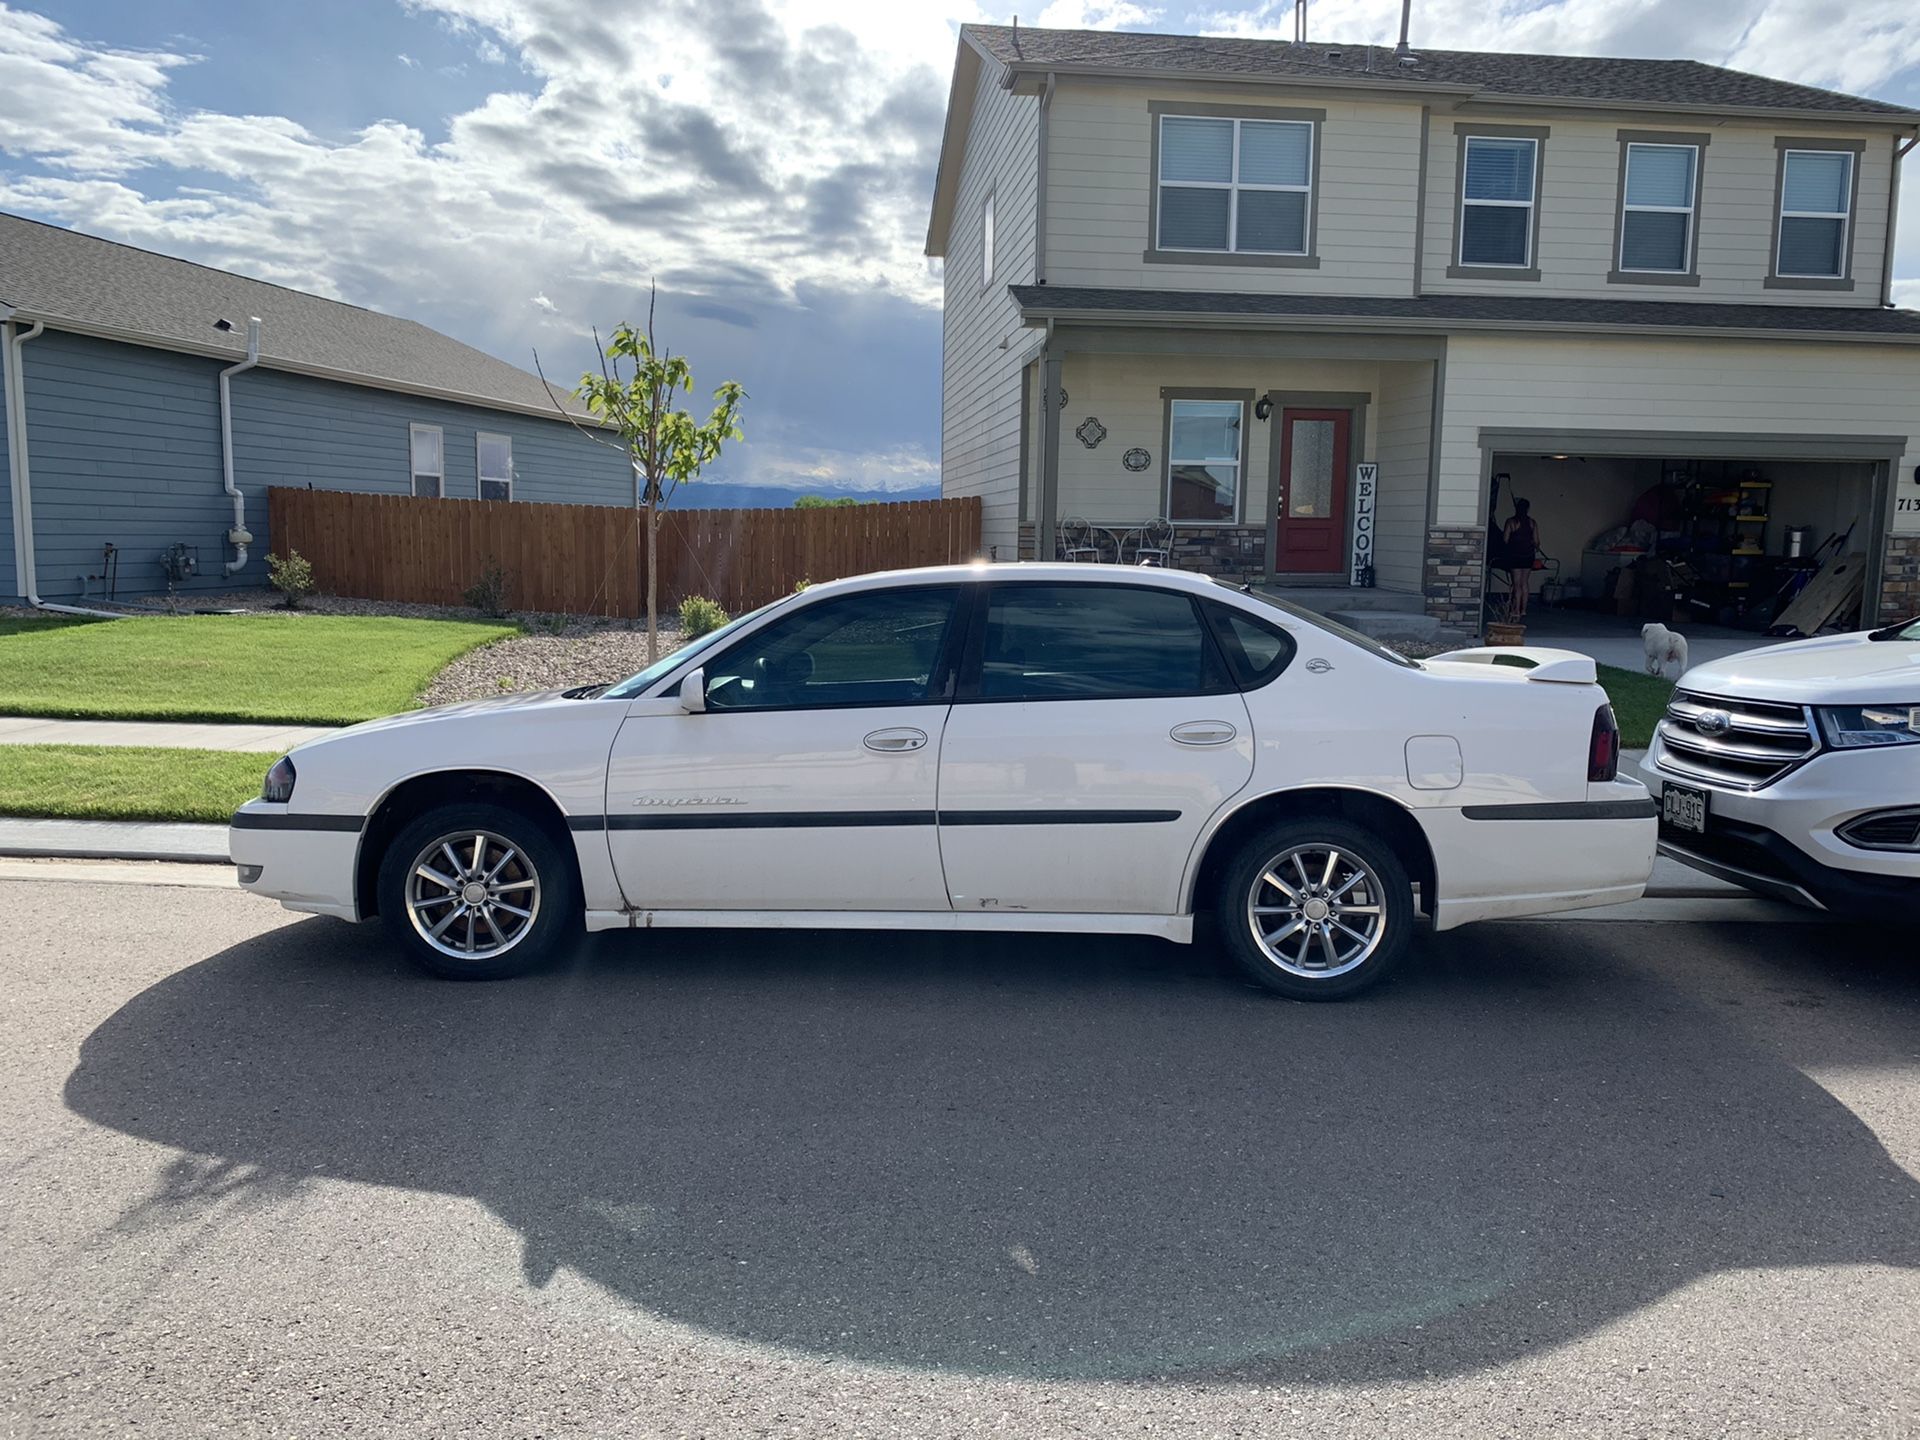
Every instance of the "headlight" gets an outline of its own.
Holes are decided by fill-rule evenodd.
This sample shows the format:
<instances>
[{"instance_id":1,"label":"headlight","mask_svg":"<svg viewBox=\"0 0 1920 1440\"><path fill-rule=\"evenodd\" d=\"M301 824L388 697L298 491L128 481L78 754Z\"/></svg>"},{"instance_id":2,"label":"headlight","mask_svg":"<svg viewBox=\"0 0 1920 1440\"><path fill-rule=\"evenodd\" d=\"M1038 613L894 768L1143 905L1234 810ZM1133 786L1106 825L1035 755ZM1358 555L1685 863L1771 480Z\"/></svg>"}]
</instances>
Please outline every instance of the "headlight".
<instances>
[{"instance_id":1,"label":"headlight","mask_svg":"<svg viewBox=\"0 0 1920 1440\"><path fill-rule=\"evenodd\" d=\"M1871 705L1842 707L1822 707L1815 710L1827 744L1837 748L1860 748L1906 744L1920 742L1920 706L1896 705Z\"/></svg>"},{"instance_id":2,"label":"headlight","mask_svg":"<svg viewBox=\"0 0 1920 1440\"><path fill-rule=\"evenodd\" d=\"M289 758L283 757L275 763L267 773L263 784L261 797L263 801L274 803L288 803L294 790L296 778L295 768Z\"/></svg>"}]
</instances>

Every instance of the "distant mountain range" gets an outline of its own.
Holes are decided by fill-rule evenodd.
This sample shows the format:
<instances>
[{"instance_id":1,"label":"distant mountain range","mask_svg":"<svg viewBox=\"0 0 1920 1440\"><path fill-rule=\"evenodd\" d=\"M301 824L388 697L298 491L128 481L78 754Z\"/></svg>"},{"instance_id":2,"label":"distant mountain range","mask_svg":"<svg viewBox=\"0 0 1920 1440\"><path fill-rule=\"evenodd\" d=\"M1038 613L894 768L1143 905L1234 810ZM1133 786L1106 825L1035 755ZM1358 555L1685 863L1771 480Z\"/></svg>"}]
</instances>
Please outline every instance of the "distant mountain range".
<instances>
[{"instance_id":1,"label":"distant mountain range","mask_svg":"<svg viewBox=\"0 0 1920 1440\"><path fill-rule=\"evenodd\" d=\"M699 481L681 486L669 504L673 509L789 508L802 495L818 495L829 499L850 496L858 500L889 502L935 499L941 497L938 484L891 491L856 491L830 485L800 488L717 482Z\"/></svg>"}]
</instances>

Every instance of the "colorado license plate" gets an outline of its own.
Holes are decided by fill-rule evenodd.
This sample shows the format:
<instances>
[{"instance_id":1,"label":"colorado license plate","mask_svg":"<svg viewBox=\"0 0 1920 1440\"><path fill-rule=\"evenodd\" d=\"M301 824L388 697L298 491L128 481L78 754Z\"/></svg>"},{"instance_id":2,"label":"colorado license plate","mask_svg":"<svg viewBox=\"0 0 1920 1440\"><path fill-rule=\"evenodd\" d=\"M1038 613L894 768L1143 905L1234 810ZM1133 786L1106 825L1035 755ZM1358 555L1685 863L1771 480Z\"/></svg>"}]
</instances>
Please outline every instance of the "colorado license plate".
<instances>
[{"instance_id":1,"label":"colorado license plate","mask_svg":"<svg viewBox=\"0 0 1920 1440\"><path fill-rule=\"evenodd\" d=\"M1706 792L1668 783L1662 789L1662 823L1675 829L1703 833L1707 829L1708 797Z\"/></svg>"}]
</instances>

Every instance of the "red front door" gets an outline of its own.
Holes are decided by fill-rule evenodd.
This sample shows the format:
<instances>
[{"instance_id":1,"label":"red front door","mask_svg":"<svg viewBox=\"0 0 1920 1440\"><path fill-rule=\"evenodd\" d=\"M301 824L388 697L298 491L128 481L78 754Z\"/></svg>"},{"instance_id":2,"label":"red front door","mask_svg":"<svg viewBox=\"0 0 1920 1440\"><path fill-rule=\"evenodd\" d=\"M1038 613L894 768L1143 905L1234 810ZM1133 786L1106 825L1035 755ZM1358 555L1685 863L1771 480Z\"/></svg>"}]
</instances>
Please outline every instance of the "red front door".
<instances>
[{"instance_id":1,"label":"red front door","mask_svg":"<svg viewBox=\"0 0 1920 1440\"><path fill-rule=\"evenodd\" d=\"M1347 516L1351 411L1345 410L1285 408L1281 413L1279 482L1276 499L1275 573L1343 573L1347 567Z\"/></svg>"}]
</instances>

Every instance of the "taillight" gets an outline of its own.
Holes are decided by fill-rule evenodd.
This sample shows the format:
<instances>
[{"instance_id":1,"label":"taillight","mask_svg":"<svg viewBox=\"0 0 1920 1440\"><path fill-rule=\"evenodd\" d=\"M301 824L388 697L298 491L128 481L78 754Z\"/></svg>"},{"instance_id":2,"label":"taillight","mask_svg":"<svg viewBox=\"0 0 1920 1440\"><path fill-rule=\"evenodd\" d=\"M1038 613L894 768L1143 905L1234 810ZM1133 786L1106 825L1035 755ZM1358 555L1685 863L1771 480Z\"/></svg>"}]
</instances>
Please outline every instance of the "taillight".
<instances>
[{"instance_id":1,"label":"taillight","mask_svg":"<svg viewBox=\"0 0 1920 1440\"><path fill-rule=\"evenodd\" d=\"M1590 739L1588 777L1589 783L1604 783L1617 780L1620 755L1620 735L1618 725L1610 704L1602 704L1595 713Z\"/></svg>"}]
</instances>

